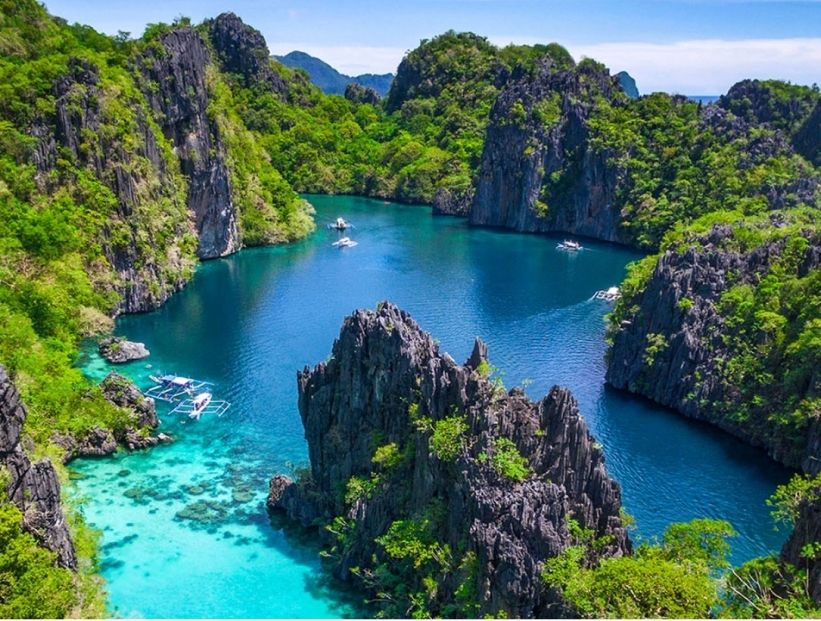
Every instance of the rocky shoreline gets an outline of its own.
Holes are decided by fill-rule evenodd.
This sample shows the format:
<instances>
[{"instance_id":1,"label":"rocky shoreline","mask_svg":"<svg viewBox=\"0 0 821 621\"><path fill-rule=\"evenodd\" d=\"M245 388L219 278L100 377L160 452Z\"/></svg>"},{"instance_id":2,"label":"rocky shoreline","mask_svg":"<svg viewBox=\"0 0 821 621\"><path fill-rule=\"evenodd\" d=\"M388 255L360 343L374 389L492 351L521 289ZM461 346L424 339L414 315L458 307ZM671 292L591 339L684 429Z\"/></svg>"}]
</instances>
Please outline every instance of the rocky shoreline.
<instances>
[{"instance_id":1,"label":"rocky shoreline","mask_svg":"<svg viewBox=\"0 0 821 621\"><path fill-rule=\"evenodd\" d=\"M164 433L151 435L159 424L154 400L144 396L131 380L115 372L111 372L100 384L104 398L114 405L127 411L129 421L120 428L110 429L95 427L82 437L77 437L69 433L55 433L50 440L64 451L64 464L79 457L100 457L113 454L122 447L130 451L150 448L159 444L172 442L173 438Z\"/></svg>"}]
</instances>

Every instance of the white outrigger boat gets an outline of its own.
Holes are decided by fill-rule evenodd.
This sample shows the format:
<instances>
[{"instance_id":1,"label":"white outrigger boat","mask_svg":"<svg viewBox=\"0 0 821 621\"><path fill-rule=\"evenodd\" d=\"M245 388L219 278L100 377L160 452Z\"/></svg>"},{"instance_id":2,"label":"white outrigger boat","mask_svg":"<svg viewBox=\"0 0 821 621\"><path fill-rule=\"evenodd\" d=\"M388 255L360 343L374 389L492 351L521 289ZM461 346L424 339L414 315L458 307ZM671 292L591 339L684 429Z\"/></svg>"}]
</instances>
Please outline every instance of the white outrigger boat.
<instances>
[{"instance_id":1,"label":"white outrigger boat","mask_svg":"<svg viewBox=\"0 0 821 621\"><path fill-rule=\"evenodd\" d=\"M227 411L231 404L226 401L220 400L214 400L211 393L206 392L198 394L191 399L186 400L177 405L170 413L175 413L186 414L189 418L197 420L204 414L215 414L219 417Z\"/></svg>"},{"instance_id":2,"label":"white outrigger boat","mask_svg":"<svg viewBox=\"0 0 821 621\"><path fill-rule=\"evenodd\" d=\"M351 247L358 245L358 242L355 241L346 236L333 243L332 246L340 248Z\"/></svg>"},{"instance_id":3,"label":"white outrigger boat","mask_svg":"<svg viewBox=\"0 0 821 621\"><path fill-rule=\"evenodd\" d=\"M349 222L347 222L343 217L339 217L332 223L328 224L328 229L334 229L338 231L344 231L349 228L353 228L353 225Z\"/></svg>"},{"instance_id":4,"label":"white outrigger boat","mask_svg":"<svg viewBox=\"0 0 821 621\"><path fill-rule=\"evenodd\" d=\"M582 250L582 246L578 242L571 240L565 240L560 243L557 246L558 249L573 251L577 251Z\"/></svg>"},{"instance_id":5,"label":"white outrigger boat","mask_svg":"<svg viewBox=\"0 0 821 621\"><path fill-rule=\"evenodd\" d=\"M619 288L615 286L612 286L605 290L600 290L596 292L593 296L594 299L601 299L610 302L617 300L621 295Z\"/></svg>"},{"instance_id":6,"label":"white outrigger boat","mask_svg":"<svg viewBox=\"0 0 821 621\"><path fill-rule=\"evenodd\" d=\"M165 375L150 375L149 377L155 385L143 392L145 396L168 402L174 402L191 396L206 387L212 383L172 374Z\"/></svg>"}]
</instances>

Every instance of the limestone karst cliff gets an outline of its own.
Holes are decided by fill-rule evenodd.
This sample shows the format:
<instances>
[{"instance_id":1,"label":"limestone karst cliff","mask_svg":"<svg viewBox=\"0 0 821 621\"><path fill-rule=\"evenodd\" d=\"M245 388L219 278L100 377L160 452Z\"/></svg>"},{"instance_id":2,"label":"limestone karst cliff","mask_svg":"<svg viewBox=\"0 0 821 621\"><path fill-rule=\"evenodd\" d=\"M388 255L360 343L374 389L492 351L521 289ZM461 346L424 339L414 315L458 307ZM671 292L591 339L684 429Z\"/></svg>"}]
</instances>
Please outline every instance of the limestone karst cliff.
<instances>
[{"instance_id":1,"label":"limestone karst cliff","mask_svg":"<svg viewBox=\"0 0 821 621\"><path fill-rule=\"evenodd\" d=\"M811 552L807 554L807 547L817 547L821 541L821 489L815 488L800 504L797 511L797 517L792 531L781 551L780 561L795 568L807 571L807 592L817 605L821 607L821 560L818 555Z\"/></svg>"},{"instance_id":2,"label":"limestone karst cliff","mask_svg":"<svg viewBox=\"0 0 821 621\"><path fill-rule=\"evenodd\" d=\"M172 142L179 157L182 170L188 179L188 206L194 217L199 240L197 253L200 258L212 258L229 254L239 249L238 215L233 201L231 184L225 158L225 146L215 123L208 116L209 90L206 80L206 72L210 59L210 54L201 36L190 27L182 27L160 35L156 45L148 46L140 63L144 80L143 86L151 108L159 118L164 133Z\"/></svg>"},{"instance_id":3,"label":"limestone karst cliff","mask_svg":"<svg viewBox=\"0 0 821 621\"><path fill-rule=\"evenodd\" d=\"M821 261L821 240L809 225L790 232L786 222L781 222L781 234L755 240L765 229L740 224L716 226L705 235L694 237L662 253L658 260L647 258L649 271L640 282L631 283L613 315L606 379L612 386L645 396L691 417L711 422L756 446L763 446L774 459L812 473L821 472L821 428L818 423L817 402L821 389L817 351L810 346L817 319L813 314L811 300L817 293L818 272Z\"/></svg>"},{"instance_id":4,"label":"limestone karst cliff","mask_svg":"<svg viewBox=\"0 0 821 621\"><path fill-rule=\"evenodd\" d=\"M494 104L486 136L475 196L470 213L470 222L477 225L498 226L529 232L565 231L609 241L625 242L628 238L620 228L620 208L615 199L620 166L607 152L594 148L588 120L599 98L625 97L616 81L602 66L589 62L567 68L558 68L550 58L545 58L537 67L535 74L526 73L508 84Z\"/></svg>"},{"instance_id":5,"label":"limestone karst cliff","mask_svg":"<svg viewBox=\"0 0 821 621\"><path fill-rule=\"evenodd\" d=\"M32 462L23 445L22 430L27 412L13 383L4 366L0 365L0 463L7 473L5 492L9 500L18 506L23 515L23 529L29 532L40 544L56 553L58 562L61 566L74 569L78 563L74 546L60 501L60 483L53 465L47 458Z\"/></svg>"},{"instance_id":6,"label":"limestone karst cliff","mask_svg":"<svg viewBox=\"0 0 821 621\"><path fill-rule=\"evenodd\" d=\"M329 361L298 373L299 407L308 443L311 466L310 477L293 484L283 476L272 479L269 505L307 526L334 523L339 531L332 552L334 571L342 580L358 575L367 589L391 588L378 577L408 580L407 591L420 591L424 610L435 615L505 613L512 616L531 617L560 613L563 605L541 580L541 563L571 545L570 519L606 538L601 555L619 555L631 547L620 520L620 486L607 475L602 449L591 437L570 392L557 386L539 402L531 402L519 388L508 392L488 378L487 350L478 338L471 358L460 367L404 312L386 301L375 311L358 311L346 319ZM422 529L411 536L422 546L428 546L433 557L448 556L446 565L427 557L415 571L402 575L401 541L412 524ZM425 593L424 579L428 572L438 587Z\"/></svg>"}]
</instances>

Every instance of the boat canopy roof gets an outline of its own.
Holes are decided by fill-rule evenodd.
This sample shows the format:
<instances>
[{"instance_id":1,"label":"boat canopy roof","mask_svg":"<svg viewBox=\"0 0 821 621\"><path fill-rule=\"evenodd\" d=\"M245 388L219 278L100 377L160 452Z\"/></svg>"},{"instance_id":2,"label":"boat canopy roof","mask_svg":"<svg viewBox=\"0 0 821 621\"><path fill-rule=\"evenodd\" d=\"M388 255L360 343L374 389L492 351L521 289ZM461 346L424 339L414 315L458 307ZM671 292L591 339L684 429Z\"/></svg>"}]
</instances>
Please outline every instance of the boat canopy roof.
<instances>
[{"instance_id":1,"label":"boat canopy roof","mask_svg":"<svg viewBox=\"0 0 821 621\"><path fill-rule=\"evenodd\" d=\"M179 386L185 386L191 383L193 380L190 378L172 375L165 375L159 378L162 383L166 383L173 384Z\"/></svg>"}]
</instances>

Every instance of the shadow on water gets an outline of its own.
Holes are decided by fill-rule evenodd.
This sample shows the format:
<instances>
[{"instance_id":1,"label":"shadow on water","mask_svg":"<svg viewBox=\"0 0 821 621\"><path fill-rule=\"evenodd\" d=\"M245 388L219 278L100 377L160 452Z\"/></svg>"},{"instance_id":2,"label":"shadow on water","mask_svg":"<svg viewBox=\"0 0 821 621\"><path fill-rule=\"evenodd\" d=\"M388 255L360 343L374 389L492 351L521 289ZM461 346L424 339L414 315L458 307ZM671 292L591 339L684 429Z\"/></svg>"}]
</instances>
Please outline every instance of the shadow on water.
<instances>
[{"instance_id":1,"label":"shadow on water","mask_svg":"<svg viewBox=\"0 0 821 621\"><path fill-rule=\"evenodd\" d=\"M321 600L331 598L334 602L332 609L345 618L373 618L377 610L367 603L366 593L350 582L343 582L333 575L330 561L322 558L321 563L322 571L305 576L305 590ZM278 545L273 540L281 537L291 550L301 550L312 560L320 556L323 549L321 533L315 528L303 528L279 513L269 511L262 527L267 531L272 545Z\"/></svg>"}]
</instances>

